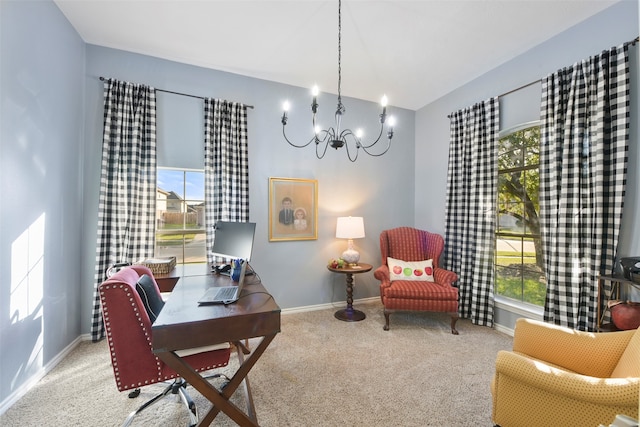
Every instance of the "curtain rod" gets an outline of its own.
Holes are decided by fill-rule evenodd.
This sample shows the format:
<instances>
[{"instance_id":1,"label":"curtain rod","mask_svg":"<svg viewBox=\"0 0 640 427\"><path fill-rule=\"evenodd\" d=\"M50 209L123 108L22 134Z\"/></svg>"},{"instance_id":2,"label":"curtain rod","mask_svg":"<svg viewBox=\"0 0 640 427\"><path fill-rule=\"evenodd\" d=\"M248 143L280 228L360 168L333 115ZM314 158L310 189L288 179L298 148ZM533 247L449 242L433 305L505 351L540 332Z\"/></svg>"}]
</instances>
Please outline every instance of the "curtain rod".
<instances>
[{"instance_id":1,"label":"curtain rod","mask_svg":"<svg viewBox=\"0 0 640 427\"><path fill-rule=\"evenodd\" d=\"M157 91L162 92L184 96L201 99L205 100L205 97L194 95L171 91L157 88L153 88ZM248 108L252 109L255 107L252 105L250 105L242 104ZM108 80L101 76L99 79L102 81Z\"/></svg>"},{"instance_id":2,"label":"curtain rod","mask_svg":"<svg viewBox=\"0 0 640 427\"><path fill-rule=\"evenodd\" d=\"M536 80L531 82L523 85L519 87L508 91L499 95L498 96L498 97L502 97L510 94L523 89L527 87L541 82L542 80L543 79L538 79ZM632 40L625 43L630 44L634 47L640 40L640 36Z\"/></svg>"}]
</instances>

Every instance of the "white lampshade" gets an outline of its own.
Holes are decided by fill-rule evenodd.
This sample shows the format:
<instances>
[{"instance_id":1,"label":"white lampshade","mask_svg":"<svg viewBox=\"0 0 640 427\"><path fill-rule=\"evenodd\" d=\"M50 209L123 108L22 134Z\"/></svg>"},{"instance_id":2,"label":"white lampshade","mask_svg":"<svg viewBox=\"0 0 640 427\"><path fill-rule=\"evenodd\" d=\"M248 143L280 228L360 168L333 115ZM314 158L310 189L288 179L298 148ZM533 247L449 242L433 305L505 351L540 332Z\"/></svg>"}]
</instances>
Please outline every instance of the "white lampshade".
<instances>
[{"instance_id":1,"label":"white lampshade","mask_svg":"<svg viewBox=\"0 0 640 427\"><path fill-rule=\"evenodd\" d=\"M336 234L336 238L345 238L347 239L364 238L365 236L363 217L353 217L338 217L337 220Z\"/></svg>"},{"instance_id":2,"label":"white lampshade","mask_svg":"<svg viewBox=\"0 0 640 427\"><path fill-rule=\"evenodd\" d=\"M337 238L343 238L348 239L348 249L344 251L341 257L348 263L353 265L358 263L359 259L359 254L353 247L353 239L358 238L364 238L365 236L363 218L361 217L339 217L337 220L336 235Z\"/></svg>"}]
</instances>

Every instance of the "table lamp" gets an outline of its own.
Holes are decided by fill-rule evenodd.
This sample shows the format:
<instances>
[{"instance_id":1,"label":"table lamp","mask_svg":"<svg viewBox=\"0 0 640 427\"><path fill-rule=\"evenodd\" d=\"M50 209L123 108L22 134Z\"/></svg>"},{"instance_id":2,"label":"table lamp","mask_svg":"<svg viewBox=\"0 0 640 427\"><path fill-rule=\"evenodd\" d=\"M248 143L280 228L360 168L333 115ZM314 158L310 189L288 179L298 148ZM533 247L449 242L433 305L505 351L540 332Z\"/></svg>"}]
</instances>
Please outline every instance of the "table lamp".
<instances>
[{"instance_id":1,"label":"table lamp","mask_svg":"<svg viewBox=\"0 0 640 427\"><path fill-rule=\"evenodd\" d=\"M353 265L358 263L360 256L358 252L353 247L353 239L358 238L365 238L364 226L362 217L337 217L336 238L343 238L348 239L348 249L342 253L341 258L346 262Z\"/></svg>"}]
</instances>

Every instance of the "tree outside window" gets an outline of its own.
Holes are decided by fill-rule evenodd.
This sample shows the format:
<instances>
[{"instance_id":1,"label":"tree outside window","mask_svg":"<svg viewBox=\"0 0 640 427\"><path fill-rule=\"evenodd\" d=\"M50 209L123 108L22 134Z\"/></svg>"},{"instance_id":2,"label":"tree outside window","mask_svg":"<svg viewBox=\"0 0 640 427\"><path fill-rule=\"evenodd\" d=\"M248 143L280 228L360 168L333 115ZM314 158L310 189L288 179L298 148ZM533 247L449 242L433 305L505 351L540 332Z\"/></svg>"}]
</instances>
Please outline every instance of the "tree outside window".
<instances>
[{"instance_id":1,"label":"tree outside window","mask_svg":"<svg viewBox=\"0 0 640 427\"><path fill-rule=\"evenodd\" d=\"M544 305L546 291L539 216L539 177L540 129L537 125L511 132L499 140L498 171L498 194L497 211L495 275L495 293L515 300L540 306Z\"/></svg>"}]
</instances>

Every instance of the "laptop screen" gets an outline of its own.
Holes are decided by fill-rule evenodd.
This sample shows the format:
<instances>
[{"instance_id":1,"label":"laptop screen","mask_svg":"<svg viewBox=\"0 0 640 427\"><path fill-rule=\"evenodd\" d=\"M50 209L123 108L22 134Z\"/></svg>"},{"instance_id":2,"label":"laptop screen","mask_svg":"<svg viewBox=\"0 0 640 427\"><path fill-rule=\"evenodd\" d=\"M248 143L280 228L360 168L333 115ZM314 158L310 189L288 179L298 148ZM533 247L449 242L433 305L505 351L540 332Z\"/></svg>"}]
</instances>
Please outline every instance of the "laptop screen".
<instances>
[{"instance_id":1,"label":"laptop screen","mask_svg":"<svg viewBox=\"0 0 640 427\"><path fill-rule=\"evenodd\" d=\"M255 223L247 222L234 222L218 221L215 226L214 240L212 250L213 255L227 258L249 260L250 262L251 258L255 231Z\"/></svg>"}]
</instances>

